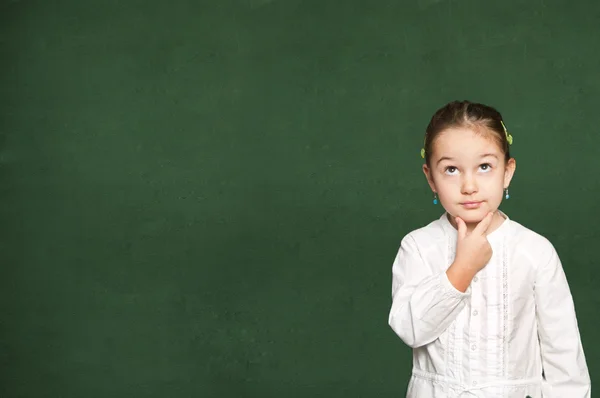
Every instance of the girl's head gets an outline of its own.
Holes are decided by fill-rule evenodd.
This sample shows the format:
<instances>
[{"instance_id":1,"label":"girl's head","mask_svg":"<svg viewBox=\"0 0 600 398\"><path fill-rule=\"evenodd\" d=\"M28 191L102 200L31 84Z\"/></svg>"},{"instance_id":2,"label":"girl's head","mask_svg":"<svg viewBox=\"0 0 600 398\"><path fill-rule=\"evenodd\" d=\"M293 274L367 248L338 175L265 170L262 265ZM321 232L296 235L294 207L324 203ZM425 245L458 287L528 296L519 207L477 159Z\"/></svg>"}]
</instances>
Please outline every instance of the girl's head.
<instances>
[{"instance_id":1,"label":"girl's head","mask_svg":"<svg viewBox=\"0 0 600 398\"><path fill-rule=\"evenodd\" d=\"M504 191L509 185L516 167L515 159L510 157L509 146L512 139L505 130L501 114L492 107L467 101L455 101L444 106L434 114L426 130L424 152L425 162L423 169L431 189L437 194L442 205L447 212L454 217L460 217L468 224L479 223L488 212L496 210L501 203Z\"/></svg>"}]
</instances>

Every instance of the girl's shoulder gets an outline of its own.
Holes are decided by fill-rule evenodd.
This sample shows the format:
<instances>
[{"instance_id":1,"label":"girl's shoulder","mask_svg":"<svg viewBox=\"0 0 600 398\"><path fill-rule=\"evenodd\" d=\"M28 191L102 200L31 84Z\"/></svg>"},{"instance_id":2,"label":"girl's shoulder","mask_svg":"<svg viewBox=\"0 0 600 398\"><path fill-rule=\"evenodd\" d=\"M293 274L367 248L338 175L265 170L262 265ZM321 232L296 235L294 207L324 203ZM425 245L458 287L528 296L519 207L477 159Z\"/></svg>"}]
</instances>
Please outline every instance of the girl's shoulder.
<instances>
[{"instance_id":1,"label":"girl's shoulder","mask_svg":"<svg viewBox=\"0 0 600 398\"><path fill-rule=\"evenodd\" d=\"M516 242L522 243L528 245L532 245L535 247L541 246L543 247L552 246L552 243L546 237L539 233L534 231L531 229L516 221L511 219L508 226L507 231L507 235L510 240Z\"/></svg>"},{"instance_id":2,"label":"girl's shoulder","mask_svg":"<svg viewBox=\"0 0 600 398\"><path fill-rule=\"evenodd\" d=\"M427 224L411 231L404 236L402 240L403 243L413 244L420 248L420 250L424 250L429 247L434 247L441 244L444 244L451 232L448 227L450 225L444 215L438 219L434 220Z\"/></svg>"},{"instance_id":3,"label":"girl's shoulder","mask_svg":"<svg viewBox=\"0 0 600 398\"><path fill-rule=\"evenodd\" d=\"M545 262L556 255L556 249L549 239L543 235L529 228L514 220L510 220L509 225L506 232L508 249L518 254L522 254L533 262Z\"/></svg>"}]
</instances>

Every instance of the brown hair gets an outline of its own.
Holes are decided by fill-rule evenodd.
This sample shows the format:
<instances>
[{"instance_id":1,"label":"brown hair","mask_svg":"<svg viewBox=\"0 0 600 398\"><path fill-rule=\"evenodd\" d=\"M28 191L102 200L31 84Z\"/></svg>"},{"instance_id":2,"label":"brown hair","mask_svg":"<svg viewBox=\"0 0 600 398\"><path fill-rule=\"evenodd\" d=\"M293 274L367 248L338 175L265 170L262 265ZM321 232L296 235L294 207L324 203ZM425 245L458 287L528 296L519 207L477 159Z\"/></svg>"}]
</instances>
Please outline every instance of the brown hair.
<instances>
[{"instance_id":1,"label":"brown hair","mask_svg":"<svg viewBox=\"0 0 600 398\"><path fill-rule=\"evenodd\" d=\"M504 128L501 113L494 108L483 104L470 102L471 101L453 101L436 111L427 127L424 146L426 162L429 166L435 138L442 132L450 128L463 127L472 127L479 128L483 127L489 132L493 134L493 138L497 143L505 155L506 162L510 159L509 144Z\"/></svg>"}]
</instances>

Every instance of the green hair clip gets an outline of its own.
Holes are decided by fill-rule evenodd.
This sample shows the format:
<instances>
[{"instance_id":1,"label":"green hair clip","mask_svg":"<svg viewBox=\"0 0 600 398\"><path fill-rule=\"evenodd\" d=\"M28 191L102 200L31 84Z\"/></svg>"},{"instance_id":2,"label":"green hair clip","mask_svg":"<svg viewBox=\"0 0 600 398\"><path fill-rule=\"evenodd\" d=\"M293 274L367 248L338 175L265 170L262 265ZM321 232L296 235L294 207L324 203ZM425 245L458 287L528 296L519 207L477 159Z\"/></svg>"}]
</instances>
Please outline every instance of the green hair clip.
<instances>
[{"instance_id":1,"label":"green hair clip","mask_svg":"<svg viewBox=\"0 0 600 398\"><path fill-rule=\"evenodd\" d=\"M507 140L510 146L513 142L513 138L511 134L509 134L502 120L501 123L503 127Z\"/></svg>"}]
</instances>

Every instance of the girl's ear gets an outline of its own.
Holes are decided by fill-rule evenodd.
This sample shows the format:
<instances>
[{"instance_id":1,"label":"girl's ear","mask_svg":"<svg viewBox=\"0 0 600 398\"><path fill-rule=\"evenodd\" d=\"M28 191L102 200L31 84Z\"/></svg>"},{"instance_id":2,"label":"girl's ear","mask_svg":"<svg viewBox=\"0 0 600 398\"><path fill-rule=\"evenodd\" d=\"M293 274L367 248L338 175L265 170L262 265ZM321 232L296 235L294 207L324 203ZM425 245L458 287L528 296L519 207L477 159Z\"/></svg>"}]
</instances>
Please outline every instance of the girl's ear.
<instances>
[{"instance_id":1,"label":"girl's ear","mask_svg":"<svg viewBox=\"0 0 600 398\"><path fill-rule=\"evenodd\" d=\"M515 172L516 168L516 161L514 158L510 158L507 162L505 169L504 180L504 188L508 188Z\"/></svg>"},{"instance_id":2,"label":"girl's ear","mask_svg":"<svg viewBox=\"0 0 600 398\"><path fill-rule=\"evenodd\" d=\"M437 192L431 171L431 170L427 164L424 164L422 168L428 183L430 187L433 192Z\"/></svg>"}]
</instances>

